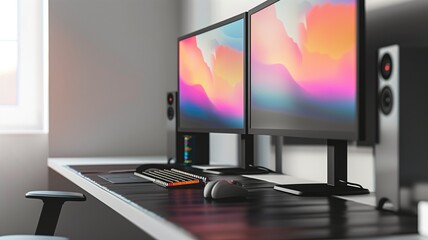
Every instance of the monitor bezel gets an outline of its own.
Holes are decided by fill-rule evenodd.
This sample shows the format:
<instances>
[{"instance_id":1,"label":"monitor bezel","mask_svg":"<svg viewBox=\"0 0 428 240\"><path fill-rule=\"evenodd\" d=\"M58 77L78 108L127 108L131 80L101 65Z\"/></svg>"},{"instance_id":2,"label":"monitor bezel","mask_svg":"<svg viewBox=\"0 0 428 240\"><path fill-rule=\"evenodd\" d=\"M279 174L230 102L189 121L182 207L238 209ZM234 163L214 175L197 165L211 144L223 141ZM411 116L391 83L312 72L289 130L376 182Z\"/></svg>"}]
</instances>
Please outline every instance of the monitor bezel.
<instances>
[{"instance_id":1,"label":"monitor bezel","mask_svg":"<svg viewBox=\"0 0 428 240\"><path fill-rule=\"evenodd\" d=\"M248 88L248 56L248 33L247 35L248 27L248 22L247 13L245 12L222 21L211 25L201 29L187 34L182 36L177 39L177 87L178 91L177 94L177 131L180 132L210 133L223 133L246 134L247 132L247 126L248 110L247 108L248 96L247 92ZM243 67L244 65L243 74L244 77L243 82L244 109L244 113L243 128L202 128L204 127L196 128L185 128L181 127L180 121L181 117L180 112L180 96L179 63L180 65L179 56L179 45L180 41L189 38L218 28L239 20L243 20L244 24L243 28L244 34L244 42Z\"/></svg>"},{"instance_id":2,"label":"monitor bezel","mask_svg":"<svg viewBox=\"0 0 428 240\"><path fill-rule=\"evenodd\" d=\"M253 128L251 124L251 47L251 16L256 13L282 0L267 0L249 11L247 18L247 39L248 50L247 67L247 87L247 110L248 114L247 119L248 133L258 135L267 135L282 136L302 138L328 139L347 140L351 141L359 139L360 133L360 117L359 117L361 110L360 95L361 81L363 76L364 64L363 60L365 55L364 49L364 17L365 15L364 0L356 0L356 28L357 32L356 34L357 38L356 49L357 64L356 69L357 69L356 78L356 96L355 103L356 101L355 130L353 131L329 131L313 130L279 129L270 128L270 129Z\"/></svg>"}]
</instances>

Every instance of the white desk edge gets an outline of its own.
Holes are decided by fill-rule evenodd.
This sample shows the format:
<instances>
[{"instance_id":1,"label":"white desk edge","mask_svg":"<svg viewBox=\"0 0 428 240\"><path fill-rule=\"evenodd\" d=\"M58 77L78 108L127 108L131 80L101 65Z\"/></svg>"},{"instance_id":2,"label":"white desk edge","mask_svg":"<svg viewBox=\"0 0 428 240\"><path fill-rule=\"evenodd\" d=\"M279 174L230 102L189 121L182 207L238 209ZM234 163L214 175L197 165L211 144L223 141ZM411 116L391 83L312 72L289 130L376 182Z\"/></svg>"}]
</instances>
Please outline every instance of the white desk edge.
<instances>
[{"instance_id":1,"label":"white desk edge","mask_svg":"<svg viewBox=\"0 0 428 240\"><path fill-rule=\"evenodd\" d=\"M157 239L171 239L172 236L177 239L197 239L195 237L183 229L172 223L162 218L156 214L147 210L112 192L90 180L67 166L74 165L114 164L133 164L156 163L166 163L166 158L158 157L143 157L139 158L48 158L48 167L55 171L81 188L105 204L144 231Z\"/></svg>"}]
</instances>

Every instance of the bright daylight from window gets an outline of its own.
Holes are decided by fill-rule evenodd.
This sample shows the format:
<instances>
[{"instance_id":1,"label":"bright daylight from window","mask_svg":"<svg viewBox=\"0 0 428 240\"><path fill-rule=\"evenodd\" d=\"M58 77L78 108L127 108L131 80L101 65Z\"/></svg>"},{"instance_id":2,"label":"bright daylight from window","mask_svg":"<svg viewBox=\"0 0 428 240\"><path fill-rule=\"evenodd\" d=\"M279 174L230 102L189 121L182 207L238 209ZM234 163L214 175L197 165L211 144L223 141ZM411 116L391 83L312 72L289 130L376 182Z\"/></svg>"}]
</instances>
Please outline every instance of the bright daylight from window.
<instances>
[{"instance_id":1,"label":"bright daylight from window","mask_svg":"<svg viewBox=\"0 0 428 240\"><path fill-rule=\"evenodd\" d=\"M0 3L0 105L4 106L17 104L17 96L18 94L17 83L18 48L17 17L17 0L1 0Z\"/></svg>"},{"instance_id":2,"label":"bright daylight from window","mask_svg":"<svg viewBox=\"0 0 428 240\"><path fill-rule=\"evenodd\" d=\"M48 62L47 58L48 54L48 35L47 0L0 0L0 134L41 133L47 133L47 84Z\"/></svg>"}]
</instances>

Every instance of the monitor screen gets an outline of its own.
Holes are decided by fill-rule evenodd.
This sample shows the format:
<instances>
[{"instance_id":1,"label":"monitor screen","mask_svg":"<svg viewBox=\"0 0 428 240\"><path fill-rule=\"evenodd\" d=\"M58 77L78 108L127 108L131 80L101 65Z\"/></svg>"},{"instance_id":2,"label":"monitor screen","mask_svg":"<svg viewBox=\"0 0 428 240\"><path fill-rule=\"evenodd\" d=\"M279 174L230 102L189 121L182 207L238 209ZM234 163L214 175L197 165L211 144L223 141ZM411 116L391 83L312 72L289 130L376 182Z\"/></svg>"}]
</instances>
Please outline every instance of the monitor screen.
<instances>
[{"instance_id":1,"label":"monitor screen","mask_svg":"<svg viewBox=\"0 0 428 240\"><path fill-rule=\"evenodd\" d=\"M246 19L244 14L227 20L178 39L178 73L179 131L202 132L241 133L245 132L245 103L246 53Z\"/></svg>"},{"instance_id":2,"label":"monitor screen","mask_svg":"<svg viewBox=\"0 0 428 240\"><path fill-rule=\"evenodd\" d=\"M357 0L283 0L267 2L249 12L250 60L250 133L259 134L271 134L298 137L344 139L354 139L357 135L357 94L358 56L357 49L358 39Z\"/></svg>"}]
</instances>

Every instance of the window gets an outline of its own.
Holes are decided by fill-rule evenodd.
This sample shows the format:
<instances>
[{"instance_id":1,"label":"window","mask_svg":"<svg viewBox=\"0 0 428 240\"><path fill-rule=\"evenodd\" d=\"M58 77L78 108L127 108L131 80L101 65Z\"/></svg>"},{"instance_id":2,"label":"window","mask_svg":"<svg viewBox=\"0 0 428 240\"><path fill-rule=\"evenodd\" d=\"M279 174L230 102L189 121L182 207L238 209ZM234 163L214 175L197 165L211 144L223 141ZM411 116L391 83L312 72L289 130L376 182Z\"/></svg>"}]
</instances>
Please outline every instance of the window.
<instances>
[{"instance_id":1,"label":"window","mask_svg":"<svg viewBox=\"0 0 428 240\"><path fill-rule=\"evenodd\" d=\"M18 42L18 36L17 29L18 25L17 16L17 0L2 0L0 3L0 105L4 106L7 105L17 105L17 88Z\"/></svg>"},{"instance_id":2,"label":"window","mask_svg":"<svg viewBox=\"0 0 428 240\"><path fill-rule=\"evenodd\" d=\"M47 15L47 0L0 0L0 133L38 133L47 132L47 54L47 28L48 24Z\"/></svg>"}]
</instances>

